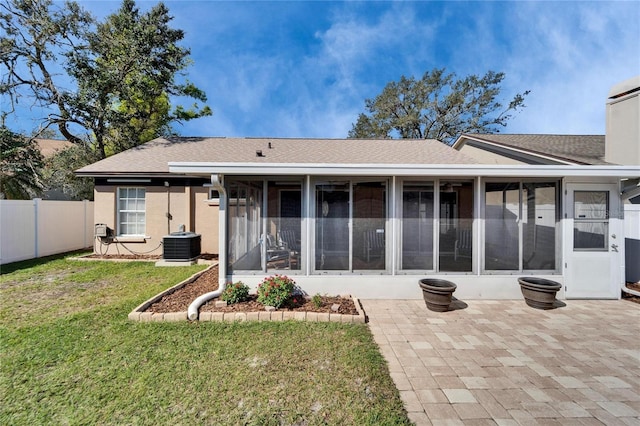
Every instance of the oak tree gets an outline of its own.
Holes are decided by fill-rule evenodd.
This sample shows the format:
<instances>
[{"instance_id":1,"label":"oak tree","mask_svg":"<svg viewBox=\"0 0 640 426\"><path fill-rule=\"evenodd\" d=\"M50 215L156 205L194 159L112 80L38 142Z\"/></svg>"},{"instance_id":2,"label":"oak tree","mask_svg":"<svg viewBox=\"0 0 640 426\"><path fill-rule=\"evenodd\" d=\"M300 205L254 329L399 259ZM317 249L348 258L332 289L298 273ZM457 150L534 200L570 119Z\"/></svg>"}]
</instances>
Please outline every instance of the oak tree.
<instances>
[{"instance_id":1,"label":"oak tree","mask_svg":"<svg viewBox=\"0 0 640 426\"><path fill-rule=\"evenodd\" d=\"M453 73L446 73L444 69L435 69L425 73L420 79L402 76L399 81L388 83L379 95L365 101L366 113L361 113L349 133L349 138L407 138L434 139L450 144L460 134L469 132L484 133L494 133L505 126L515 111L524 107L524 98L530 91L517 94L505 106L500 99L501 85L505 74L489 71L481 78L475 75L459 78Z\"/></svg>"},{"instance_id":2,"label":"oak tree","mask_svg":"<svg viewBox=\"0 0 640 426\"><path fill-rule=\"evenodd\" d=\"M9 99L12 107L26 98L36 105L51 109L51 113L43 119L43 128L55 126L63 137L73 143L90 146L101 158L171 132L171 124L211 115L204 92L183 78L182 72L190 63L190 50L179 45L184 37L184 31L170 27L172 18L165 4L159 3L146 12L141 13L133 0L124 0L119 10L100 23L74 1L61 5L50 0L3 0L0 4L0 26L5 32L0 38L0 95ZM177 97L195 99L194 105L186 108L180 105L171 106L171 100Z\"/></svg>"}]
</instances>

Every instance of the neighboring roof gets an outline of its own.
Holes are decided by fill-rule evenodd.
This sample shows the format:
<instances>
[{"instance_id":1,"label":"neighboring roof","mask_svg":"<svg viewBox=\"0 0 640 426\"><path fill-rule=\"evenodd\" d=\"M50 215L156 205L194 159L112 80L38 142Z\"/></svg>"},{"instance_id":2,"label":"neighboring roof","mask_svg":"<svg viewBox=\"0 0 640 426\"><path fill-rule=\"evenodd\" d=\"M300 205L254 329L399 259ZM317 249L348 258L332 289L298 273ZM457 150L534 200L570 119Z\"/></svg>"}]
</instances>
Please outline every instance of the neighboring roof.
<instances>
[{"instance_id":1,"label":"neighboring roof","mask_svg":"<svg viewBox=\"0 0 640 426\"><path fill-rule=\"evenodd\" d=\"M65 140L45 139L36 138L35 140L38 146L38 148L43 157L47 158L53 156L57 152L62 150L73 146L73 143Z\"/></svg>"},{"instance_id":2,"label":"neighboring roof","mask_svg":"<svg viewBox=\"0 0 640 426\"><path fill-rule=\"evenodd\" d=\"M137 175L169 175L169 163L232 163L256 165L292 164L363 165L371 164L402 165L443 164L459 165L466 164L477 164L476 160L436 140L404 139L399 140L385 139L366 140L362 139L298 139L254 138L159 138L82 168L75 172L81 176ZM261 150L262 156L256 154Z\"/></svg>"},{"instance_id":3,"label":"neighboring roof","mask_svg":"<svg viewBox=\"0 0 640 426\"><path fill-rule=\"evenodd\" d=\"M478 147L482 146L486 147L493 146L509 150L517 157L521 154L538 157L543 164L545 159L565 163L593 165L604 165L609 164L604 160L605 152L605 135L557 135L535 134L462 134L452 146L459 151L465 144Z\"/></svg>"}]
</instances>

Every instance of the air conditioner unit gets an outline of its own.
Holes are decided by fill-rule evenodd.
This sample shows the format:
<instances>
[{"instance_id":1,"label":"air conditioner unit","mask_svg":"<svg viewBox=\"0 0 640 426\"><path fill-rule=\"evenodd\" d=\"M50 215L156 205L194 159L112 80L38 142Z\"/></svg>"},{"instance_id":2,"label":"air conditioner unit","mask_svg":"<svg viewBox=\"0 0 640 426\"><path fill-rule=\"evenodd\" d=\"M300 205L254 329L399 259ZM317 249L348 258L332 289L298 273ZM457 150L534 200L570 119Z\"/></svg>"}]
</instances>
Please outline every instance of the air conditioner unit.
<instances>
[{"instance_id":1,"label":"air conditioner unit","mask_svg":"<svg viewBox=\"0 0 640 426\"><path fill-rule=\"evenodd\" d=\"M163 237L163 259L170 261L190 261L195 259L201 254L201 235L191 232L175 232Z\"/></svg>"}]
</instances>

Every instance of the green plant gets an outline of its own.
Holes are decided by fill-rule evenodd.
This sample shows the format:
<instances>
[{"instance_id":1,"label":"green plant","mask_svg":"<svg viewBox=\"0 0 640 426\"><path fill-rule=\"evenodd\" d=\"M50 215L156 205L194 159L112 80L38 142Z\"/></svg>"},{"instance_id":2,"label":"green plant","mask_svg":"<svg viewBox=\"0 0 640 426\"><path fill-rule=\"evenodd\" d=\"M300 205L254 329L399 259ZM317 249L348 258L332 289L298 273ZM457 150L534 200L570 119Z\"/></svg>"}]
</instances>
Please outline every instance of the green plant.
<instances>
[{"instance_id":1,"label":"green plant","mask_svg":"<svg viewBox=\"0 0 640 426\"><path fill-rule=\"evenodd\" d=\"M248 299L249 291L249 286L239 281L235 283L228 283L224 291L220 296L221 300L225 301L229 304L233 304L245 301Z\"/></svg>"},{"instance_id":2,"label":"green plant","mask_svg":"<svg viewBox=\"0 0 640 426\"><path fill-rule=\"evenodd\" d=\"M320 308L323 304L322 298L320 294L318 293L316 293L312 298L311 300L315 308Z\"/></svg>"},{"instance_id":3,"label":"green plant","mask_svg":"<svg viewBox=\"0 0 640 426\"><path fill-rule=\"evenodd\" d=\"M286 276L277 274L266 278L258 285L258 302L259 302L267 306L272 306L276 308L281 307L289 301L293 294L295 283L292 279Z\"/></svg>"}]
</instances>

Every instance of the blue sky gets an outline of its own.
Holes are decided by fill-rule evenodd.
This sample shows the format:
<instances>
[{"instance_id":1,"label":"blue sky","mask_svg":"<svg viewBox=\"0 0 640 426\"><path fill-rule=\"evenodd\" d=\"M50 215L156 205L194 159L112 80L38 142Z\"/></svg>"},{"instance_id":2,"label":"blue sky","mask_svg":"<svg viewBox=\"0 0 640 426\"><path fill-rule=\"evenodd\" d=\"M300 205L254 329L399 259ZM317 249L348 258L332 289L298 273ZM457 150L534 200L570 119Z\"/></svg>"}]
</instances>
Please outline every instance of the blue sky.
<instances>
[{"instance_id":1,"label":"blue sky","mask_svg":"<svg viewBox=\"0 0 640 426\"><path fill-rule=\"evenodd\" d=\"M504 133L605 134L605 104L608 92L614 84L640 74L640 2L434 2L361 2L287 1L265 2L166 1L174 18L172 26L187 32L182 46L190 47L194 63L186 70L190 80L207 93L214 115L177 126L176 130L184 136L245 136L345 138L359 113L364 111L364 99L377 96L388 81L398 80L401 75L419 77L426 71L440 66L460 76L483 74L489 70L504 72L502 100L506 103L515 93L531 90L524 109L509 123ZM118 10L120 1L80 1L85 8L99 17ZM137 1L143 11L157 2Z\"/></svg>"}]
</instances>

